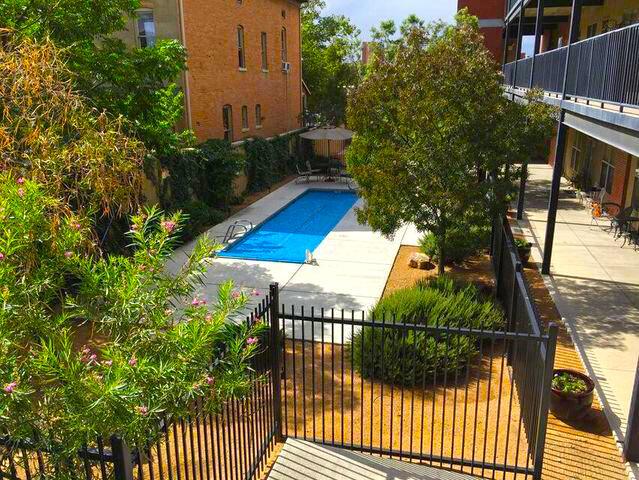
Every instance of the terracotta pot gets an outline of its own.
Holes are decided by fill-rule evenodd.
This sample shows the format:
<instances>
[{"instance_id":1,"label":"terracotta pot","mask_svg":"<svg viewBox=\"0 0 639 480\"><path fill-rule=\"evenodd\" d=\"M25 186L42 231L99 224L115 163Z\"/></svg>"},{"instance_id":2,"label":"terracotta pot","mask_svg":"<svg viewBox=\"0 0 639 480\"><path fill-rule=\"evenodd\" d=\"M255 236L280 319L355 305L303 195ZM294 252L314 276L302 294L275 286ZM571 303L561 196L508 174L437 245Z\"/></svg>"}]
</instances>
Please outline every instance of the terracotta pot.
<instances>
[{"instance_id":1,"label":"terracotta pot","mask_svg":"<svg viewBox=\"0 0 639 480\"><path fill-rule=\"evenodd\" d=\"M565 420L578 420L584 417L590 410L593 402L594 382L586 375L580 372L569 369L555 369L553 373L553 377L558 374L567 373L584 381L587 386L587 391L579 393L565 392L552 388L550 396L550 410L556 417Z\"/></svg>"}]
</instances>

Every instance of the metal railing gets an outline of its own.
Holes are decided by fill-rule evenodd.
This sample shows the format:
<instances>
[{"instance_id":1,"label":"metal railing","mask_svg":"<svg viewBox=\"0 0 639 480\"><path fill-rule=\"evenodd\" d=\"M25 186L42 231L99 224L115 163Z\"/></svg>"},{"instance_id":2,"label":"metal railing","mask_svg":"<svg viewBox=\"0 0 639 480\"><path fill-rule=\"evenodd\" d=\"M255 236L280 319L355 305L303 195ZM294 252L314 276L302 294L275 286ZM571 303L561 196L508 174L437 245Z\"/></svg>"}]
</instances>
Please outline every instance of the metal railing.
<instances>
[{"instance_id":1,"label":"metal railing","mask_svg":"<svg viewBox=\"0 0 639 480\"><path fill-rule=\"evenodd\" d=\"M639 106L639 25L635 24L621 29L615 30L572 44L568 66L566 93L567 97L576 97L591 101L634 107ZM563 47L540 54L535 57L534 72L531 85L550 92L561 93L568 49L570 47ZM525 88L530 87L530 74L532 66L532 57L517 61L517 76L513 86ZM503 67L505 85L513 85L514 66L516 62L510 62Z\"/></svg>"},{"instance_id":2,"label":"metal railing","mask_svg":"<svg viewBox=\"0 0 639 480\"><path fill-rule=\"evenodd\" d=\"M488 330L437 325L384 317L367 319L366 312L283 307L280 315L284 332L283 435L327 445L495 478L541 478L541 472L556 332L526 331L524 321L514 325L510 321L512 314L508 314L510 330ZM419 374L406 365L416 365L428 345L434 346L436 361L428 370L424 367ZM390 349L389 342L399 342L400 348ZM462 354L464 346L472 349L472 353Z\"/></svg>"}]
</instances>

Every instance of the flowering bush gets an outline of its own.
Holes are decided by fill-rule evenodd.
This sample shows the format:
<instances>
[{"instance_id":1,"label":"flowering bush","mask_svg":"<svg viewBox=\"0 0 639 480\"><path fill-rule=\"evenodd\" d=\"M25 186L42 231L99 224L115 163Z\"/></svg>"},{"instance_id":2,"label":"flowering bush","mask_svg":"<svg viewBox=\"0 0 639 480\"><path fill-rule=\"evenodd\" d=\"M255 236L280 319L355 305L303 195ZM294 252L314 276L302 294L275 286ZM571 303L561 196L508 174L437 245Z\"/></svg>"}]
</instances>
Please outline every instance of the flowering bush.
<instances>
[{"instance_id":1,"label":"flowering bush","mask_svg":"<svg viewBox=\"0 0 639 480\"><path fill-rule=\"evenodd\" d=\"M171 275L164 266L173 249L182 224L181 214L166 217L154 208L135 215L129 235L135 253L129 257L98 255L92 243L91 226L86 218L73 214L49 215L61 206L36 183L4 173L0 173L0 408L0 436L30 440L53 451L57 467L51 469L51 476L63 476L78 460L75 452L84 445L92 445L97 436L121 435L131 444L143 444L159 435L159 417L184 415L193 399L201 398L206 410L212 411L225 399L245 393L250 386L248 359L258 350L262 326L228 321L242 309L251 293L235 290L230 282L219 288L219 299L213 306L194 294L216 246L206 239L200 240L182 268Z\"/></svg>"}]
</instances>

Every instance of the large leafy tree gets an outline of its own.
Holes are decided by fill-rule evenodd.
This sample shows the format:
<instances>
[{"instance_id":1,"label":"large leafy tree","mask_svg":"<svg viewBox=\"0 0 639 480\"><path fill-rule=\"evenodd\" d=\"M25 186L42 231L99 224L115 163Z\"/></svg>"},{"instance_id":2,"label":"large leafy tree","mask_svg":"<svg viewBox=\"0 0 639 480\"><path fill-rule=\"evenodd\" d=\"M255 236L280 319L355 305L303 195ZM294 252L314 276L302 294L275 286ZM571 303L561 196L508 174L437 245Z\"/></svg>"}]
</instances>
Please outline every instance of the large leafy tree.
<instances>
[{"instance_id":1,"label":"large leafy tree","mask_svg":"<svg viewBox=\"0 0 639 480\"><path fill-rule=\"evenodd\" d=\"M127 48L121 40L115 38L113 34L125 28L127 15L132 15L140 5L139 0L4 0L0 5L0 40L5 47L16 41L14 37L31 38L40 42L48 38L61 48L69 69L74 73L74 87L90 100L94 107L128 118L127 127L145 142L146 146L160 155L168 153L192 140L191 132L174 132L175 122L182 116L182 94L175 84L178 74L185 68L186 54L184 47L177 41L169 40L161 41L151 48Z\"/></svg>"},{"instance_id":2,"label":"large leafy tree","mask_svg":"<svg viewBox=\"0 0 639 480\"><path fill-rule=\"evenodd\" d=\"M463 11L458 14L454 25L434 24L412 28L393 58L377 56L367 76L351 96L348 111L348 124L357 132L348 154L349 169L360 185L365 205L358 213L359 219L385 234L392 234L405 222L412 222L421 230L430 232L436 237L440 273L447 259L447 239L451 231L469 231L474 226L486 225L491 215L505 208L516 171L509 168L512 163L525 161L543 148L552 128L551 109L533 99L526 106L504 99L500 75L483 43L476 18ZM483 181L485 171L492 174L493 181Z\"/></svg>"},{"instance_id":3,"label":"large leafy tree","mask_svg":"<svg viewBox=\"0 0 639 480\"><path fill-rule=\"evenodd\" d=\"M411 32L414 28L423 29L426 23L416 15L411 13L399 26L399 36L396 22L391 19L381 21L379 25L371 29L371 36L374 55L383 57L388 61L392 61L396 55L400 45L405 42Z\"/></svg>"},{"instance_id":4,"label":"large leafy tree","mask_svg":"<svg viewBox=\"0 0 639 480\"><path fill-rule=\"evenodd\" d=\"M328 122L339 124L344 120L348 88L356 84L358 77L357 57L359 52L359 30L346 17L339 15L323 15L322 11L325 7L324 0L311 0L303 6L302 17L302 48L303 76L311 92L309 107L312 112L319 114Z\"/></svg>"}]
</instances>

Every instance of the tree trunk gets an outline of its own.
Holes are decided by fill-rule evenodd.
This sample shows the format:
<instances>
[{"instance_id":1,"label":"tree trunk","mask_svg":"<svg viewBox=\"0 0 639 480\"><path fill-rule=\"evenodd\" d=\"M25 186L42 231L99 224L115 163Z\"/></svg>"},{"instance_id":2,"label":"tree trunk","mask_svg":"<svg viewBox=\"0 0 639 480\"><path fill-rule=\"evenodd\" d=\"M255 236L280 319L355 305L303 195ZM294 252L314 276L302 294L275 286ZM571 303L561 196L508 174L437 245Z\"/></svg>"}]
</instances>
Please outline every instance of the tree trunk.
<instances>
[{"instance_id":1,"label":"tree trunk","mask_svg":"<svg viewBox=\"0 0 639 480\"><path fill-rule=\"evenodd\" d=\"M440 242L438 249L439 250L438 254L439 258L438 267L438 273L440 276L445 274L445 264L444 247L443 242Z\"/></svg>"}]
</instances>

